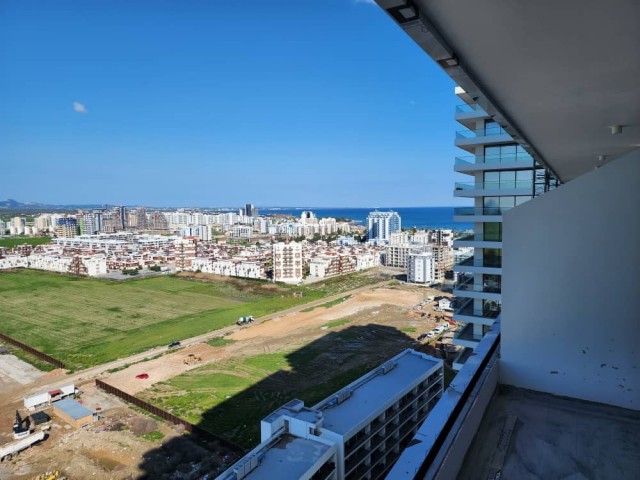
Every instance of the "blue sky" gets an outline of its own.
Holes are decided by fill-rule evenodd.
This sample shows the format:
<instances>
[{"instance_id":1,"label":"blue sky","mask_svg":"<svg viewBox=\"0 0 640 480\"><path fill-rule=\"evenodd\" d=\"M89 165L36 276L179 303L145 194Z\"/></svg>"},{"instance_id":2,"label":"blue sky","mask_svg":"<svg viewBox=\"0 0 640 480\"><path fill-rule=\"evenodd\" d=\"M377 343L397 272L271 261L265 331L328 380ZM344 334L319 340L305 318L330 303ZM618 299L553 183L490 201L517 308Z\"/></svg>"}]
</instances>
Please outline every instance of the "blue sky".
<instances>
[{"instance_id":1,"label":"blue sky","mask_svg":"<svg viewBox=\"0 0 640 480\"><path fill-rule=\"evenodd\" d=\"M0 11L0 198L49 203L106 203L163 206L232 206L249 202L264 206L436 206L457 204L452 195L454 147L454 82L375 5L358 0L310 0L225 2L185 0L165 1L67 1L3 0Z\"/></svg>"}]
</instances>

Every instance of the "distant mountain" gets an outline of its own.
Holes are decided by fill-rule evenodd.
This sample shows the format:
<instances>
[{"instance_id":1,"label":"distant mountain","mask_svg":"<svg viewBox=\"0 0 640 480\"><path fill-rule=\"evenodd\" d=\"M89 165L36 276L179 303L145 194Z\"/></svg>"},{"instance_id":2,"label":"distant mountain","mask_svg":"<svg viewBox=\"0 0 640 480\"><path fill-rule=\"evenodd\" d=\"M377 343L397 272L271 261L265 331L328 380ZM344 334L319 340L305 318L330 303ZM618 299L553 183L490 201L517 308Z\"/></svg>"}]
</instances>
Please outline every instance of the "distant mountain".
<instances>
[{"instance_id":1,"label":"distant mountain","mask_svg":"<svg viewBox=\"0 0 640 480\"><path fill-rule=\"evenodd\" d=\"M55 205L32 202L22 202L12 199L8 199L0 202L0 209L5 210L19 211L24 210L69 210L81 208L98 208L102 206L98 205Z\"/></svg>"},{"instance_id":2,"label":"distant mountain","mask_svg":"<svg viewBox=\"0 0 640 480\"><path fill-rule=\"evenodd\" d=\"M4 201L0 201L0 208L11 208L20 207L26 204L24 204L13 199L8 199Z\"/></svg>"}]
</instances>

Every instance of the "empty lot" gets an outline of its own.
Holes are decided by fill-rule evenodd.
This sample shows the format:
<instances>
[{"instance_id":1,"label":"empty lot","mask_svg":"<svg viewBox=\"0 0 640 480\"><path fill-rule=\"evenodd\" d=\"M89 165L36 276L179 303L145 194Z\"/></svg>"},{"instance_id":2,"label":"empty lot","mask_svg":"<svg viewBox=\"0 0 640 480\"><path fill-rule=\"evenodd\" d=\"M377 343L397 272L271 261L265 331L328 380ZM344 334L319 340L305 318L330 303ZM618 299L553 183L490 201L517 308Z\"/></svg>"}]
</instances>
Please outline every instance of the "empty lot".
<instances>
[{"instance_id":1,"label":"empty lot","mask_svg":"<svg viewBox=\"0 0 640 480\"><path fill-rule=\"evenodd\" d=\"M121 282L82 278L30 270L0 273L0 304L2 308L2 321L0 331L61 360L72 370L86 368L149 349L176 339L183 339L231 325L239 316L250 315L258 317L322 298L339 290L343 284L358 285L381 280L362 275L345 277L342 283L331 281L306 287L291 287L256 281L224 278L188 278L167 276Z\"/></svg>"}]
</instances>

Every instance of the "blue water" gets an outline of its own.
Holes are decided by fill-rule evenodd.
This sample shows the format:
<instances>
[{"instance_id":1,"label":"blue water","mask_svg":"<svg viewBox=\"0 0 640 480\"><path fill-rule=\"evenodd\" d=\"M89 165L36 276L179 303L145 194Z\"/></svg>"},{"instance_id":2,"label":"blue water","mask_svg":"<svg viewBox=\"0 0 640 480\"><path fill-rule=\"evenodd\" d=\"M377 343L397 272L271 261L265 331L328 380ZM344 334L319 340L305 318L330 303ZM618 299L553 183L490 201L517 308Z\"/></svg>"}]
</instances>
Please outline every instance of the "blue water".
<instances>
[{"instance_id":1,"label":"blue water","mask_svg":"<svg viewBox=\"0 0 640 480\"><path fill-rule=\"evenodd\" d=\"M472 223L453 222L453 215L454 207L401 207L395 208L391 207L389 208L379 208L380 211L393 210L400 215L403 228L420 228L443 229L468 230L474 228ZM369 213L375 209L367 208L314 208L310 207L306 208L274 208L265 207L259 209L262 216L270 213L277 214L288 214L294 216L299 216L303 210L311 210L318 218L327 217L338 217L349 218L366 226L366 218Z\"/></svg>"}]
</instances>

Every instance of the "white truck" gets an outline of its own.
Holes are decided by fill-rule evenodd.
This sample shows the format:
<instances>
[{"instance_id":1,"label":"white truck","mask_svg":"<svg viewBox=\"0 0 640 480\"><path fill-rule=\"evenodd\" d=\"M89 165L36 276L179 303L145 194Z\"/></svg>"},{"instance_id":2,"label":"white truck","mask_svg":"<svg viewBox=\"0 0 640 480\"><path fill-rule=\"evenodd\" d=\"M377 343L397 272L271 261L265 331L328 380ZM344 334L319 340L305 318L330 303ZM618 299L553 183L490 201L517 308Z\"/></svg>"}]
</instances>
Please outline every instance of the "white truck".
<instances>
[{"instance_id":1,"label":"white truck","mask_svg":"<svg viewBox=\"0 0 640 480\"><path fill-rule=\"evenodd\" d=\"M9 460L20 452L30 447L45 438L45 434L43 431L39 431L19 440L0 446L0 461Z\"/></svg>"}]
</instances>

